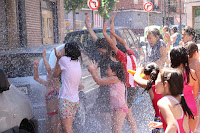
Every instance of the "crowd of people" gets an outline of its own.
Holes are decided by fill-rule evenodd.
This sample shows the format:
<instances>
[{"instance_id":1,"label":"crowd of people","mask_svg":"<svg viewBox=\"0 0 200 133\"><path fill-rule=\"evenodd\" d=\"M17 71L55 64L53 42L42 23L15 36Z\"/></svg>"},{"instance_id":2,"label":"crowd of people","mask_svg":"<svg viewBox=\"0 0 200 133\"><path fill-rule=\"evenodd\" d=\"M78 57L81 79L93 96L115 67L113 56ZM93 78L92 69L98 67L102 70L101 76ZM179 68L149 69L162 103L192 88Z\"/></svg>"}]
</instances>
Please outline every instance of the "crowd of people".
<instances>
[{"instance_id":1,"label":"crowd of people","mask_svg":"<svg viewBox=\"0 0 200 133\"><path fill-rule=\"evenodd\" d=\"M111 18L110 31L110 36L107 32L107 23L104 23L103 30L104 38L98 38L88 23L89 17L88 13L85 20L85 24L89 33L94 41L97 49L102 56L101 62L97 63L93 60L91 60L88 66L88 70L91 74L95 82L100 85L98 96L96 100L96 105L102 114L107 113L111 114L112 118L112 131L115 133L120 133L125 119L126 119L133 133L137 133L138 131L135 120L132 114L132 106L135 93L135 89L139 86L149 93L155 113L155 120L147 125L152 129L152 133L176 133L187 133L200 131L200 121L199 117L200 113L199 102L200 102L199 95L200 80L199 55L198 46L197 48L195 31L193 28L189 27L184 28L181 35L177 33L177 28L173 27L171 31L167 26L163 26L163 36L157 28L147 30L146 59L147 63L143 66L138 66L136 57L134 53L123 39L115 33L114 26L114 19L117 13L117 10ZM83 88L81 81L82 72L80 63L78 59L81 55L80 49L77 43L73 42L65 44L63 51L57 51L55 48L55 53L57 60L55 67L51 69L46 58L46 51L44 48L43 57L44 63L48 74L46 81L40 78L38 74L38 62L35 62L34 67L34 79L48 88L46 96L47 117L47 132L58 133L61 131L65 133L73 133L72 123L79 104L79 100L78 91ZM128 73L127 69L135 70L137 74L133 75ZM100 76L97 70L98 66L100 69ZM145 77L140 77L142 73Z\"/></svg>"}]
</instances>

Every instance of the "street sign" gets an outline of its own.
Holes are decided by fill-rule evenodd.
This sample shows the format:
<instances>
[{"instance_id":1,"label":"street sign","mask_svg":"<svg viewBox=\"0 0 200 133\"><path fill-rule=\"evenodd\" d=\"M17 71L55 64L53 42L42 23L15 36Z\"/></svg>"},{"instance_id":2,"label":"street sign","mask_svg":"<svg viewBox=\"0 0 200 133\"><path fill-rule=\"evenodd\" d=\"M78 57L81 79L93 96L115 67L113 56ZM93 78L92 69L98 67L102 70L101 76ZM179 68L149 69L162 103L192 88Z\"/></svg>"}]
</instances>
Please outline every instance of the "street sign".
<instances>
[{"instance_id":1,"label":"street sign","mask_svg":"<svg viewBox=\"0 0 200 133\"><path fill-rule=\"evenodd\" d=\"M181 21L183 18L182 16L181 19L179 18L181 17L175 17L176 21L177 19L178 24L180 24L180 19Z\"/></svg>"},{"instance_id":2,"label":"street sign","mask_svg":"<svg viewBox=\"0 0 200 133\"><path fill-rule=\"evenodd\" d=\"M153 9L153 4L150 2L146 2L144 5L144 10L147 12L151 12Z\"/></svg>"},{"instance_id":3,"label":"street sign","mask_svg":"<svg viewBox=\"0 0 200 133\"><path fill-rule=\"evenodd\" d=\"M98 9L100 4L99 1L100 0L88 0L88 4L89 8L93 10L97 10Z\"/></svg>"}]
</instances>

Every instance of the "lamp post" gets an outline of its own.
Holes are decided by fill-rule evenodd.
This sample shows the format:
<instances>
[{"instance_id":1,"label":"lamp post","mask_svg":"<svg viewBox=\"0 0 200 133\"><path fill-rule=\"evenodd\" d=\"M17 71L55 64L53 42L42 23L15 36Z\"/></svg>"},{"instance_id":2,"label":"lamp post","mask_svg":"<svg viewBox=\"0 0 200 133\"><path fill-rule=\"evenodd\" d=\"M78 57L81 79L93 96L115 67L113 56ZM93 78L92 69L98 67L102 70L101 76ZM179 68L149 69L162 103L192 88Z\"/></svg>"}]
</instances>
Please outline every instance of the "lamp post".
<instances>
[{"instance_id":1,"label":"lamp post","mask_svg":"<svg viewBox=\"0 0 200 133\"><path fill-rule=\"evenodd\" d=\"M179 5L180 17L180 22L179 31L181 34L182 29L182 25L181 12L181 0L179 0Z\"/></svg>"}]
</instances>

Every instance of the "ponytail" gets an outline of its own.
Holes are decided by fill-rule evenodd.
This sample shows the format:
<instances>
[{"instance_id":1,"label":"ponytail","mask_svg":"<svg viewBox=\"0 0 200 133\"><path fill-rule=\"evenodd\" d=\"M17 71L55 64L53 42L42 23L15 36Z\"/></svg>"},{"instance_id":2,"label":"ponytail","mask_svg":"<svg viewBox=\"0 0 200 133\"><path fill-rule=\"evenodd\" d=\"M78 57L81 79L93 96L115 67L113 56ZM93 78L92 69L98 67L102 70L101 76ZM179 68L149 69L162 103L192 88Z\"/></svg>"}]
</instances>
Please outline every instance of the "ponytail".
<instances>
[{"instance_id":1,"label":"ponytail","mask_svg":"<svg viewBox=\"0 0 200 133\"><path fill-rule=\"evenodd\" d=\"M190 109L186 103L185 99L183 95L181 95L181 102L180 103L182 106L184 113L189 115L190 118L191 116L194 120L194 116Z\"/></svg>"},{"instance_id":2,"label":"ponytail","mask_svg":"<svg viewBox=\"0 0 200 133\"><path fill-rule=\"evenodd\" d=\"M154 68L150 74L150 79L148 80L147 85L144 91L146 91L147 89L147 91L151 89L153 83L155 83L156 78L157 80L158 73L156 69L155 70Z\"/></svg>"}]
</instances>

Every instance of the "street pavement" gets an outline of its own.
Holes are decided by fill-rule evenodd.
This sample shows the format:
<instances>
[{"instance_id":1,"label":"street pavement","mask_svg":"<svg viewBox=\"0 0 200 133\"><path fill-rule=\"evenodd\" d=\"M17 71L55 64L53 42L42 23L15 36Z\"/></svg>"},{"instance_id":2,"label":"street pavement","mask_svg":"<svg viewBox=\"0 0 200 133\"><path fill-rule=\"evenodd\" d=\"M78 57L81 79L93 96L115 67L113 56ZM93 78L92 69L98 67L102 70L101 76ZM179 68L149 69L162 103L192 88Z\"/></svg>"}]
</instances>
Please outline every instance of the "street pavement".
<instances>
[{"instance_id":1,"label":"street pavement","mask_svg":"<svg viewBox=\"0 0 200 133\"><path fill-rule=\"evenodd\" d=\"M135 96L135 100L134 100L132 109L132 113L136 121L137 126L138 130L138 133L151 133L151 131L147 126L150 121L153 121L154 117L154 110L148 93L146 92L143 94L142 95L143 90L142 88L138 88L138 90ZM106 113L102 114L98 112L92 112L92 110L88 113L87 117L85 127L82 131L85 131L82 133L112 133L111 130L111 120L110 115L109 113L105 114ZM122 133L132 133L127 121L125 119L124 124L122 129Z\"/></svg>"}]
</instances>

